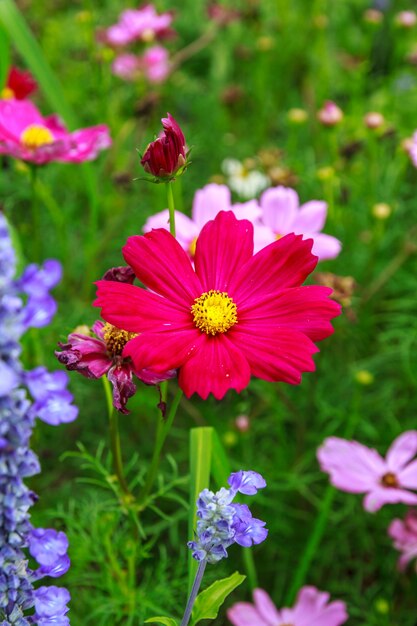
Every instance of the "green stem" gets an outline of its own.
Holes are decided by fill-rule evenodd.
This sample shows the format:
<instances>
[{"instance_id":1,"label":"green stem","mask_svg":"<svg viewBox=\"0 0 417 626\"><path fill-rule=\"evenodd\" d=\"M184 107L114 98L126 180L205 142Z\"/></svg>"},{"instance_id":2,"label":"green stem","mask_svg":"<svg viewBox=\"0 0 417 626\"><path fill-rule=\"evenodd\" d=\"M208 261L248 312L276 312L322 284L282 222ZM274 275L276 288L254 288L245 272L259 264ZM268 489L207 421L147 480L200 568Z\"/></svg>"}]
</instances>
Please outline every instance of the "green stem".
<instances>
[{"instance_id":1,"label":"green stem","mask_svg":"<svg viewBox=\"0 0 417 626\"><path fill-rule=\"evenodd\" d=\"M166 421L162 416L158 423L156 437L156 441L151 462L146 479L145 484L139 497L139 503L143 505L152 487L156 477L160 461L161 452L166 438L171 428L174 419L183 393L181 389L178 389L173 400Z\"/></svg>"},{"instance_id":2,"label":"green stem","mask_svg":"<svg viewBox=\"0 0 417 626\"><path fill-rule=\"evenodd\" d=\"M133 498L124 476L123 467L123 463L120 444L120 439L118 427L118 411L113 407L112 394L110 384L106 376L103 376L102 378L106 399L109 421L109 428L111 447L113 462L113 468L121 489L125 496L129 496L129 500Z\"/></svg>"},{"instance_id":3,"label":"green stem","mask_svg":"<svg viewBox=\"0 0 417 626\"><path fill-rule=\"evenodd\" d=\"M41 228L40 219L40 211L39 200L36 187L37 181L38 167L35 165L30 165L31 205L32 218L34 237L34 256L36 261L40 261L41 251L41 245L40 232Z\"/></svg>"},{"instance_id":4,"label":"green stem","mask_svg":"<svg viewBox=\"0 0 417 626\"><path fill-rule=\"evenodd\" d=\"M166 184L169 214L170 233L175 237L176 236L175 219L175 206L172 186L171 182L166 183Z\"/></svg>"},{"instance_id":5,"label":"green stem","mask_svg":"<svg viewBox=\"0 0 417 626\"><path fill-rule=\"evenodd\" d=\"M199 590L207 563L205 559L199 562L198 568L196 573L191 591L189 596L184 614L180 626L187 626L189 622L191 615L193 606Z\"/></svg>"}]
</instances>

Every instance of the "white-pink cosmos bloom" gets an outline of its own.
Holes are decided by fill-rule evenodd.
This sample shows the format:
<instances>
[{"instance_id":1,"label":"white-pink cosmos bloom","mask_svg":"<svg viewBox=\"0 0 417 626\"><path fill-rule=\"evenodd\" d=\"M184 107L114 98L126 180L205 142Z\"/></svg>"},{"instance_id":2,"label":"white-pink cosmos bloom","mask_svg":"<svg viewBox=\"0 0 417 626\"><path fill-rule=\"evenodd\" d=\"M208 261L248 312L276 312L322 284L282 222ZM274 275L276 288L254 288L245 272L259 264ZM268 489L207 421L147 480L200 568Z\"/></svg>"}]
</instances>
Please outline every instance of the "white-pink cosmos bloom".
<instances>
[{"instance_id":1,"label":"white-pink cosmos bloom","mask_svg":"<svg viewBox=\"0 0 417 626\"><path fill-rule=\"evenodd\" d=\"M300 206L298 195L295 190L281 186L267 189L260 198L260 204L262 211L262 222L271 232L264 231L265 237L262 248L276 239L290 233L301 234L306 239L314 239L312 251L321 260L336 258L341 250L341 242L334 237L321 232L327 218L327 203L323 201L312 200Z\"/></svg>"},{"instance_id":2,"label":"white-pink cosmos bloom","mask_svg":"<svg viewBox=\"0 0 417 626\"><path fill-rule=\"evenodd\" d=\"M305 586L300 590L294 607L290 608L277 609L268 594L262 589L255 589L253 593L254 604L243 602L233 605L227 612L228 619L235 626L339 626L348 620L345 603L341 601L329 602L330 595L311 586Z\"/></svg>"},{"instance_id":3,"label":"white-pink cosmos bloom","mask_svg":"<svg viewBox=\"0 0 417 626\"><path fill-rule=\"evenodd\" d=\"M410 561L417 558L417 510L409 510L403 520L397 518L392 521L388 529L388 534L394 541L394 547L402 553L398 561L398 568L402 571Z\"/></svg>"},{"instance_id":4,"label":"white-pink cosmos bloom","mask_svg":"<svg viewBox=\"0 0 417 626\"><path fill-rule=\"evenodd\" d=\"M176 237L182 248L193 258L197 239L203 226L209 221L214 219L219 212L231 210L238 219L247 219L253 223L258 221L261 211L255 199L242 204L231 204L231 192L227 186L212 183L196 191L193 202L191 219L180 211L175 211ZM145 233L157 228L169 228L169 211L167 209L150 217L146 222L142 231ZM255 241L257 230L255 226Z\"/></svg>"},{"instance_id":5,"label":"white-pink cosmos bloom","mask_svg":"<svg viewBox=\"0 0 417 626\"><path fill-rule=\"evenodd\" d=\"M356 441L350 441L334 437L327 438L319 449L317 455L322 470L330 475L330 482L337 488L350 493L365 493L364 507L367 511L374 512L380 509L384 504L401 502L410 505L417 504L417 494L408 490L417 490L417 459L414 458L417 452L417 431L405 431L390 446L385 459L374 449L369 448Z\"/></svg>"}]
</instances>

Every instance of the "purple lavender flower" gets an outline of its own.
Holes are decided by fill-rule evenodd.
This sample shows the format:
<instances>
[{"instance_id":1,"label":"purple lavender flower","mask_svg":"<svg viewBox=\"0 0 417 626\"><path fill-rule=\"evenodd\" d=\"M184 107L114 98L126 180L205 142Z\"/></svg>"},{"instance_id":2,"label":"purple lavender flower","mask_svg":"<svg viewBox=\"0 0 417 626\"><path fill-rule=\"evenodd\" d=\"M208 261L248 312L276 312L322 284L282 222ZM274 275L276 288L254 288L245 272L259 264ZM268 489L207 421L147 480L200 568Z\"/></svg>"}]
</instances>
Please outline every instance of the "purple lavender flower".
<instances>
[{"instance_id":1,"label":"purple lavender flower","mask_svg":"<svg viewBox=\"0 0 417 626\"><path fill-rule=\"evenodd\" d=\"M188 546L192 551L193 558L200 562L206 561L210 563L214 563L228 556L227 549L233 542L245 547L260 543L266 539L268 532L264 522L253 517L247 505L239 504L232 502L238 492L248 495L255 495L259 489L266 487L266 483L261 475L253 471L239 471L230 475L228 482L230 489L221 488L216 494L206 488L201 492L197 501L197 525L196 540L188 542Z\"/></svg>"},{"instance_id":2,"label":"purple lavender flower","mask_svg":"<svg viewBox=\"0 0 417 626\"><path fill-rule=\"evenodd\" d=\"M29 446L34 420L37 415L52 424L75 419L77 409L71 405L72 397L65 388L67 381L63 372L49 373L42 367L25 374L19 360L21 350L19 339L28 327L45 325L56 306L48 291L60 277L60 265L54 261L47 261L42 269L30 265L20 280L15 280L15 257L5 217L0 214L0 583L0 626L66 626L70 623L66 615L69 596L68 591L51 586L34 589L34 583L46 576L57 577L66 572L69 566L67 551L68 542L64 533L49 529L34 529L30 521L29 509L37 500L37 495L24 484L24 479L40 471L38 459ZM27 548L40 565L35 571L28 567ZM28 386L34 402L29 401L25 386ZM20 295L22 291L28 299L26 305ZM30 617L25 613L32 608Z\"/></svg>"}]
</instances>

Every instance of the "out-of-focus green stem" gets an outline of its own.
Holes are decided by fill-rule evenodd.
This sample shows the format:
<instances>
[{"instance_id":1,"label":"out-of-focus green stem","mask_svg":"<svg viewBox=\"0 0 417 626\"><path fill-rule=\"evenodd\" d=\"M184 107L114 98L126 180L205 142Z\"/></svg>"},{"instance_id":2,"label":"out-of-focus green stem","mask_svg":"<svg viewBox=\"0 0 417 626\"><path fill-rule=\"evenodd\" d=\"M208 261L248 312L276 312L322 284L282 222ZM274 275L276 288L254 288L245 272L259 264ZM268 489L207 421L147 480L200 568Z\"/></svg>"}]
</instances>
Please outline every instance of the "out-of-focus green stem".
<instances>
[{"instance_id":1,"label":"out-of-focus green stem","mask_svg":"<svg viewBox=\"0 0 417 626\"><path fill-rule=\"evenodd\" d=\"M108 411L109 423L109 429L114 471L122 491L130 500L133 498L126 481L123 470L123 464L118 426L118 411L113 407L112 394L110 384L106 376L102 377Z\"/></svg>"},{"instance_id":2,"label":"out-of-focus green stem","mask_svg":"<svg viewBox=\"0 0 417 626\"><path fill-rule=\"evenodd\" d=\"M166 184L169 214L169 218L170 232L174 237L176 236L175 219L175 206L172 186L172 182L165 183Z\"/></svg>"}]
</instances>

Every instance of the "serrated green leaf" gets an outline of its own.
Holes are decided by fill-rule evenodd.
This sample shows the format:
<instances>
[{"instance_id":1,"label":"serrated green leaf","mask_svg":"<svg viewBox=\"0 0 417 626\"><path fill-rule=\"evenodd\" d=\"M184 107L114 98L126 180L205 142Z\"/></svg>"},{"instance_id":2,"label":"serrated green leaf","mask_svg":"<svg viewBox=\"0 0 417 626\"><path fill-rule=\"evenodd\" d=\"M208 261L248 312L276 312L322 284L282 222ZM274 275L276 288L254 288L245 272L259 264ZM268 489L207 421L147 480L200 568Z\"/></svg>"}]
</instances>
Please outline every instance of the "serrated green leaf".
<instances>
[{"instance_id":1,"label":"serrated green leaf","mask_svg":"<svg viewBox=\"0 0 417 626\"><path fill-rule=\"evenodd\" d=\"M191 618L191 626L193 626L203 619L215 619L220 608L229 594L245 580L245 576L236 572L229 577L217 581L197 596Z\"/></svg>"},{"instance_id":2,"label":"serrated green leaf","mask_svg":"<svg viewBox=\"0 0 417 626\"><path fill-rule=\"evenodd\" d=\"M172 618L160 616L155 616L157 617L152 617L146 620L145 619L145 623L155 623L162 624L165 626L178 626L178 622Z\"/></svg>"}]
</instances>

